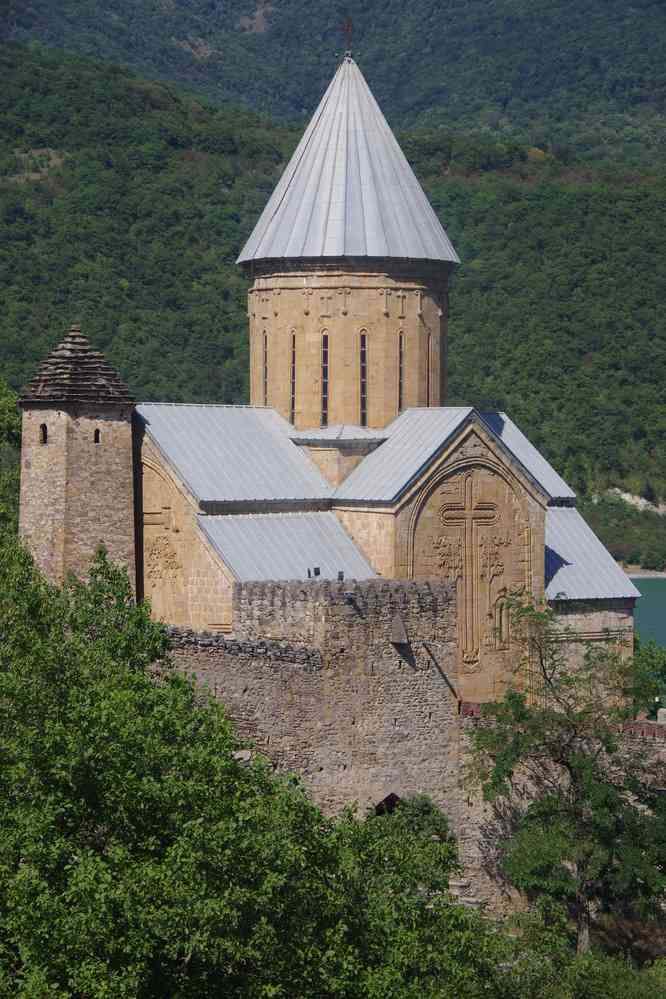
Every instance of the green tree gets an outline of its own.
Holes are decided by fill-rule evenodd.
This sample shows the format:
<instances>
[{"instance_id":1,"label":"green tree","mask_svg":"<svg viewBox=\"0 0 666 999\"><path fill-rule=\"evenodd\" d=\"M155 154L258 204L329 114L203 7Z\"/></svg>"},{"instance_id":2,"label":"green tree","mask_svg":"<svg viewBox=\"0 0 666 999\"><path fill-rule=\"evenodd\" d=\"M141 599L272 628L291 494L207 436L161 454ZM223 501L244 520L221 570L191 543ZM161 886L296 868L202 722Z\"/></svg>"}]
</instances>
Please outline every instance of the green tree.
<instances>
[{"instance_id":1,"label":"green tree","mask_svg":"<svg viewBox=\"0 0 666 999\"><path fill-rule=\"evenodd\" d=\"M18 519L19 467L21 422L16 396L0 378L0 527L16 528Z\"/></svg>"},{"instance_id":2,"label":"green tree","mask_svg":"<svg viewBox=\"0 0 666 999\"><path fill-rule=\"evenodd\" d=\"M658 790L664 786L664 767L642 741L629 739L622 729L639 708L648 707L658 688L657 677L666 654L652 646L630 657L612 641L582 647L569 641L553 610L524 606L515 609L514 628L522 643L520 677L530 676L531 697L513 688L501 702L484 707L484 718L472 737L476 766L486 797L496 808L499 868L514 885L533 898L545 897L567 906L576 922L578 952L589 950L591 917L597 913L656 919L666 882L666 810Z\"/></svg>"},{"instance_id":3,"label":"green tree","mask_svg":"<svg viewBox=\"0 0 666 999\"><path fill-rule=\"evenodd\" d=\"M323 817L294 778L276 776L267 760L245 760L222 708L168 666L166 633L133 598L126 576L100 552L86 584L71 580L61 591L48 585L16 542L5 536L0 555L0 997L16 999L187 999L211 997L343 997L475 999L490 981L493 939L477 915L452 904L445 890L456 854L443 816L427 802L406 803L396 814L362 821L349 814L336 823Z\"/></svg>"}]
</instances>

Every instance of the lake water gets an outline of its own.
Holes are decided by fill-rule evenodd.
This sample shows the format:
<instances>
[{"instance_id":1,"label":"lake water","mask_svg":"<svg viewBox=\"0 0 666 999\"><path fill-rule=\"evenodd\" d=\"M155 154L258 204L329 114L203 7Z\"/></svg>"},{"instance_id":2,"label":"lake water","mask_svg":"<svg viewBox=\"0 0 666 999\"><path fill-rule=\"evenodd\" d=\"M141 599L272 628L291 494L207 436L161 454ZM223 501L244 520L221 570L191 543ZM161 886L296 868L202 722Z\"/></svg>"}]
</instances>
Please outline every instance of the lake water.
<instances>
[{"instance_id":1,"label":"lake water","mask_svg":"<svg viewBox=\"0 0 666 999\"><path fill-rule=\"evenodd\" d=\"M637 600L635 615L636 628L642 640L652 639L666 647L666 578L633 577L632 581L641 592L641 599Z\"/></svg>"}]
</instances>

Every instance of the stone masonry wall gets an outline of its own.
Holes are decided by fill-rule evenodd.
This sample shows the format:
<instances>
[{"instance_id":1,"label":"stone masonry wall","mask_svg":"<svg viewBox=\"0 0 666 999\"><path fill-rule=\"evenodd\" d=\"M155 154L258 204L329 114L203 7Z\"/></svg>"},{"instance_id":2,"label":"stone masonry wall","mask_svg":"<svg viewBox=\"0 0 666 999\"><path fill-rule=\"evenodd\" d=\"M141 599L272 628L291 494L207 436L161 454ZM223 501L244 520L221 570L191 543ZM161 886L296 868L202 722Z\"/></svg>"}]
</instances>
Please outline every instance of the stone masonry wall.
<instances>
[{"instance_id":1,"label":"stone masonry wall","mask_svg":"<svg viewBox=\"0 0 666 999\"><path fill-rule=\"evenodd\" d=\"M67 433L69 418L63 410L41 408L23 411L22 423L21 478L19 533L41 570L53 582L62 581L64 574L65 519ZM41 433L42 426L46 427L47 439L43 444Z\"/></svg>"},{"instance_id":2,"label":"stone masonry wall","mask_svg":"<svg viewBox=\"0 0 666 999\"><path fill-rule=\"evenodd\" d=\"M455 687L456 639L455 597L447 584L371 581L363 583L235 584L234 619L238 626L235 638L172 629L173 660L178 668L209 688L226 706L240 734L250 740L280 768L298 772L316 802L330 815L355 801L363 812L393 793L402 796L425 792L445 810L457 835L472 894L499 906L497 889L482 874L478 859L478 832L484 805L464 784L465 720L451 687Z\"/></svg>"},{"instance_id":3,"label":"stone masonry wall","mask_svg":"<svg viewBox=\"0 0 666 999\"><path fill-rule=\"evenodd\" d=\"M133 581L135 575L132 448L130 411L101 407L73 405L67 409L38 406L24 410L21 469L20 533L44 573L54 582L61 582L68 571L84 577L100 543L104 543L113 561L126 566ZM44 444L42 427L46 427L46 440Z\"/></svg>"},{"instance_id":4,"label":"stone masonry wall","mask_svg":"<svg viewBox=\"0 0 666 999\"><path fill-rule=\"evenodd\" d=\"M84 577L101 542L105 545L112 561L127 568L131 581L135 580L135 539L131 409L110 411L92 406L84 408L78 406L69 419L65 519L65 569Z\"/></svg>"},{"instance_id":5,"label":"stone masonry wall","mask_svg":"<svg viewBox=\"0 0 666 999\"><path fill-rule=\"evenodd\" d=\"M328 334L328 424L360 424L360 334L367 336L367 422L370 427L384 427L408 406L444 405L446 396L447 266L423 262L413 263L376 260L369 271L367 261L354 265L349 261L327 268L320 262L309 268L302 261L292 270L284 269L277 273L258 271L248 297L251 404L271 406L299 428L319 426L322 418L322 335ZM399 390L400 334L403 338L401 399ZM295 364L293 422L292 417L292 360Z\"/></svg>"}]
</instances>

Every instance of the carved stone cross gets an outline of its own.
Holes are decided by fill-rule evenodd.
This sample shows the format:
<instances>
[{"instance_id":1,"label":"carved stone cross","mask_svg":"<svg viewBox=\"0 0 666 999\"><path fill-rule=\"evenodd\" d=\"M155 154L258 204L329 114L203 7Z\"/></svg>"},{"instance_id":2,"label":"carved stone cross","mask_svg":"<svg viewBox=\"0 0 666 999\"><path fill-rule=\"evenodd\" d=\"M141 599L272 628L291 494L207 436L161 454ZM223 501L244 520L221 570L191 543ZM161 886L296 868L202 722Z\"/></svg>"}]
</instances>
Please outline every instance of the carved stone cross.
<instances>
[{"instance_id":1,"label":"carved stone cross","mask_svg":"<svg viewBox=\"0 0 666 999\"><path fill-rule=\"evenodd\" d=\"M349 302L352 293L351 289L347 288L342 288L338 290L338 294L343 296L343 303L341 311L343 316L348 314Z\"/></svg>"},{"instance_id":2,"label":"carved stone cross","mask_svg":"<svg viewBox=\"0 0 666 999\"><path fill-rule=\"evenodd\" d=\"M331 318L331 308L330 304L333 299L332 291L324 289L320 296L321 305L320 316L323 318Z\"/></svg>"},{"instance_id":3,"label":"carved stone cross","mask_svg":"<svg viewBox=\"0 0 666 999\"><path fill-rule=\"evenodd\" d=\"M405 301L407 297L406 291L402 290L398 290L395 294L399 301L399 318L405 318Z\"/></svg>"},{"instance_id":4,"label":"carved stone cross","mask_svg":"<svg viewBox=\"0 0 666 999\"><path fill-rule=\"evenodd\" d=\"M481 635L479 579L479 527L497 523L499 515L497 504L480 501L475 494L473 471L462 478L460 500L446 503L440 509L439 516L444 527L456 527L460 529L461 560L460 588L461 592L460 611L463 615L462 634L463 639L462 648L464 662L470 664L478 662L480 653Z\"/></svg>"},{"instance_id":5,"label":"carved stone cross","mask_svg":"<svg viewBox=\"0 0 666 999\"><path fill-rule=\"evenodd\" d=\"M416 290L415 293L417 300L417 316L421 317L423 313L423 290Z\"/></svg>"},{"instance_id":6,"label":"carved stone cross","mask_svg":"<svg viewBox=\"0 0 666 999\"><path fill-rule=\"evenodd\" d=\"M310 288L305 288L302 293L304 297L304 314L309 316L310 310L310 298L314 291Z\"/></svg>"},{"instance_id":7,"label":"carved stone cross","mask_svg":"<svg viewBox=\"0 0 666 999\"><path fill-rule=\"evenodd\" d=\"M270 291L262 294L260 299L261 303L261 318L265 319L269 318L270 310L271 295Z\"/></svg>"},{"instance_id":8,"label":"carved stone cross","mask_svg":"<svg viewBox=\"0 0 666 999\"><path fill-rule=\"evenodd\" d=\"M389 299L392 294L391 289L385 288L379 290L379 294L383 297L384 301L383 312L385 316L389 316Z\"/></svg>"}]
</instances>

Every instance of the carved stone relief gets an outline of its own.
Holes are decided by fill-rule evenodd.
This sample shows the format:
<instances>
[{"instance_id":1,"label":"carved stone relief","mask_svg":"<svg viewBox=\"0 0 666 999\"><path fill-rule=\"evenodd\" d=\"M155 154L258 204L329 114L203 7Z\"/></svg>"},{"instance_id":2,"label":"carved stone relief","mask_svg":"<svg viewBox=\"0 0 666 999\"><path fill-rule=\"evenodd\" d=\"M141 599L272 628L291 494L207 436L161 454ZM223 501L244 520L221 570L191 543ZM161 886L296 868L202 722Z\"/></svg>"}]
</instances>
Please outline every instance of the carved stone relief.
<instances>
[{"instance_id":1,"label":"carved stone relief","mask_svg":"<svg viewBox=\"0 0 666 999\"><path fill-rule=\"evenodd\" d=\"M458 607L459 662L461 674L484 673L487 679L476 684L478 696L491 694L495 677L511 668L511 646L509 598L532 591L532 534L525 499L519 486L511 476L502 474L483 442L473 434L455 454L457 466L434 487L416 513L412 538L412 575L417 578L444 578L456 586ZM461 468L460 457L468 459Z\"/></svg>"},{"instance_id":2,"label":"carved stone relief","mask_svg":"<svg viewBox=\"0 0 666 999\"><path fill-rule=\"evenodd\" d=\"M158 580L171 581L177 578L181 568L174 546L167 535L158 535L150 540L146 548L145 563L145 577L153 582Z\"/></svg>"}]
</instances>

